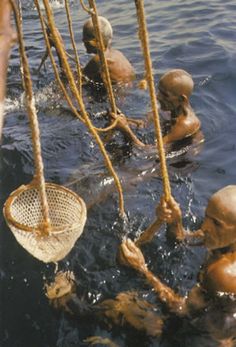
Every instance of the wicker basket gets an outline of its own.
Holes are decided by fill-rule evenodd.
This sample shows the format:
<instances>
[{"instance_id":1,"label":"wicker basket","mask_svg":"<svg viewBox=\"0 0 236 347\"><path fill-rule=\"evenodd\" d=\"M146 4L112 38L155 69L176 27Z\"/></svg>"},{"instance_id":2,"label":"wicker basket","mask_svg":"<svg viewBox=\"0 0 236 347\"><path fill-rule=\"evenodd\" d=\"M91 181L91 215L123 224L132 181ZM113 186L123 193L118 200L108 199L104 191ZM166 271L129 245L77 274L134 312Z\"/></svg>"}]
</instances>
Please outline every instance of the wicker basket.
<instances>
[{"instance_id":1,"label":"wicker basket","mask_svg":"<svg viewBox=\"0 0 236 347\"><path fill-rule=\"evenodd\" d=\"M49 215L51 223L51 228L48 235L43 235L42 230L43 218L39 193L35 185L32 183L30 184L21 186L11 194L5 203L3 211L6 222L20 244L31 254L38 259L46 263L58 261L62 259L68 254L83 231L86 220L87 214L86 206L83 200L76 194L65 187L50 183L46 183L46 189L49 211Z\"/></svg>"}]
</instances>

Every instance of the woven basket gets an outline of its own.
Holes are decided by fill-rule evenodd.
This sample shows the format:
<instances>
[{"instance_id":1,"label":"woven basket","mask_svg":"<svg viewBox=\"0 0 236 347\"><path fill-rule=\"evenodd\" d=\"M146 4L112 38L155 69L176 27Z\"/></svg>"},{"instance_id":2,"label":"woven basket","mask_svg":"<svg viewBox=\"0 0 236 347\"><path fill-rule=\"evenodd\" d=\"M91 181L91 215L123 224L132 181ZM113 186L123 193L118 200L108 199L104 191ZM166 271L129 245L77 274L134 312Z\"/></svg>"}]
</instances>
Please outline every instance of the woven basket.
<instances>
[{"instance_id":1,"label":"woven basket","mask_svg":"<svg viewBox=\"0 0 236 347\"><path fill-rule=\"evenodd\" d=\"M83 231L86 220L87 214L86 206L83 200L76 194L65 187L50 183L46 183L46 191L49 210L49 216L51 223L50 231L48 235L42 234L42 230L43 218L39 193L34 183L27 185L23 185L13 192L11 194L5 203L3 211L6 222L19 243L31 254L38 259L46 263L58 261L62 259L68 254Z\"/></svg>"}]
</instances>

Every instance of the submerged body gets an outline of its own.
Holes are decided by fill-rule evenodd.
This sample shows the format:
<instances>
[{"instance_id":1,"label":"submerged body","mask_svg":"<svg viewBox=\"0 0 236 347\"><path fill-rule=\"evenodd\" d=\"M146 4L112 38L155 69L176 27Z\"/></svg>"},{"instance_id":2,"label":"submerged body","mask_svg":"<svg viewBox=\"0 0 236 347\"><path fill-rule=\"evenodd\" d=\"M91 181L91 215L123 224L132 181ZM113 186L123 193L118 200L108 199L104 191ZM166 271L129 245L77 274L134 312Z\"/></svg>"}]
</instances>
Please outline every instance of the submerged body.
<instances>
[{"instance_id":1,"label":"submerged body","mask_svg":"<svg viewBox=\"0 0 236 347\"><path fill-rule=\"evenodd\" d=\"M236 211L236 186L228 186L216 192L210 199L206 211L205 217L200 230L196 233L209 250L209 255L199 276L199 283L184 297L177 294L150 271L149 271L142 253L140 249L129 239L125 240L121 245L120 252L120 258L122 263L132 267L139 272L144 275L157 294L160 301L168 308L169 312L181 317L187 317L191 320L196 320L202 315L203 309L208 313L205 318L206 327L214 340L219 342L219 346L233 346L236 335L235 325L236 307L233 303L235 302L236 294L236 227L235 219ZM172 198L167 202L163 199L157 209L157 213L161 221L169 224L168 235L180 241L187 237L196 236L195 233L190 233L185 231L182 224L182 214L178 205ZM224 316L217 309L222 306L226 299L234 306L229 305L225 307ZM217 330L220 323L226 329ZM216 317L220 318L219 322Z\"/></svg>"},{"instance_id":2,"label":"submerged body","mask_svg":"<svg viewBox=\"0 0 236 347\"><path fill-rule=\"evenodd\" d=\"M120 51L110 48L105 51L105 55L112 84L113 83L130 83L135 77L134 70L132 66L125 56ZM84 74L91 80L95 82L100 82L100 83L104 82L104 78L102 72L102 68L99 56L97 53L88 63L83 70Z\"/></svg>"},{"instance_id":3,"label":"submerged body","mask_svg":"<svg viewBox=\"0 0 236 347\"><path fill-rule=\"evenodd\" d=\"M135 75L134 70L132 66L126 57L118 50L111 48L111 43L113 35L113 31L111 26L109 22L106 18L102 17L98 17L101 34L105 51L104 52L105 57L107 62L108 69L112 83L130 83L134 79ZM105 78L101 61L97 45L95 33L92 21L90 18L89 20L85 22L83 29L83 41L88 54L94 54L94 56L86 65L83 70L84 75L94 82L104 82Z\"/></svg>"},{"instance_id":4,"label":"submerged body","mask_svg":"<svg viewBox=\"0 0 236 347\"><path fill-rule=\"evenodd\" d=\"M194 84L191 75L185 71L180 69L175 69L167 72L161 77L158 86L158 93L157 97L162 110L170 112L170 120L167 132L163 138L163 142L167 145L188 138L194 139L201 127L201 123L192 108L189 100L193 90Z\"/></svg>"}]
</instances>

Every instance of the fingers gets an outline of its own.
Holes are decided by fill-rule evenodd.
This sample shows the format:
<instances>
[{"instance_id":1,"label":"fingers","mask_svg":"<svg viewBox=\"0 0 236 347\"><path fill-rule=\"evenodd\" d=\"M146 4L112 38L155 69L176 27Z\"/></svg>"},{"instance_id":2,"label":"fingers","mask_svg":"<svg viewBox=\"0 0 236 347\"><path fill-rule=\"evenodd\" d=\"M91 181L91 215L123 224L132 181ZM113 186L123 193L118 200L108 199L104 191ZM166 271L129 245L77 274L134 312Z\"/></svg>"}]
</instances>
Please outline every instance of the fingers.
<instances>
[{"instance_id":1,"label":"fingers","mask_svg":"<svg viewBox=\"0 0 236 347\"><path fill-rule=\"evenodd\" d=\"M141 251L135 244L132 240L128 239L125 239L120 246L120 250L119 257L121 261L124 265L130 266L139 271L142 272L146 271L147 267L146 268L145 260Z\"/></svg>"},{"instance_id":2,"label":"fingers","mask_svg":"<svg viewBox=\"0 0 236 347\"><path fill-rule=\"evenodd\" d=\"M120 247L124 257L128 257L127 258L133 255L133 254L137 248L133 242L129 239L125 239L121 244Z\"/></svg>"}]
</instances>

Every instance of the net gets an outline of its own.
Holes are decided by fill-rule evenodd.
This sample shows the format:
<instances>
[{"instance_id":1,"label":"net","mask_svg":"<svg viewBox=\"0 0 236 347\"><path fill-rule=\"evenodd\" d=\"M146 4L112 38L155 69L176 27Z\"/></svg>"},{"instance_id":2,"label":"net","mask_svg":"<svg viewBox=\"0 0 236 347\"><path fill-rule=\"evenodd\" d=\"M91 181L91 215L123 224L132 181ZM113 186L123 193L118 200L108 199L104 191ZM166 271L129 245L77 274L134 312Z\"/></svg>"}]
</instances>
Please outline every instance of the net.
<instances>
[{"instance_id":1,"label":"net","mask_svg":"<svg viewBox=\"0 0 236 347\"><path fill-rule=\"evenodd\" d=\"M46 263L58 261L62 259L68 254L83 231L87 215L86 206L83 200L76 194L65 187L50 183L46 183L46 192L49 210L49 215L51 223L51 227L48 234L42 232L44 222L39 192L34 183L20 187L11 194L5 203L3 212L6 221L18 242L31 254L38 259Z\"/></svg>"}]
</instances>

